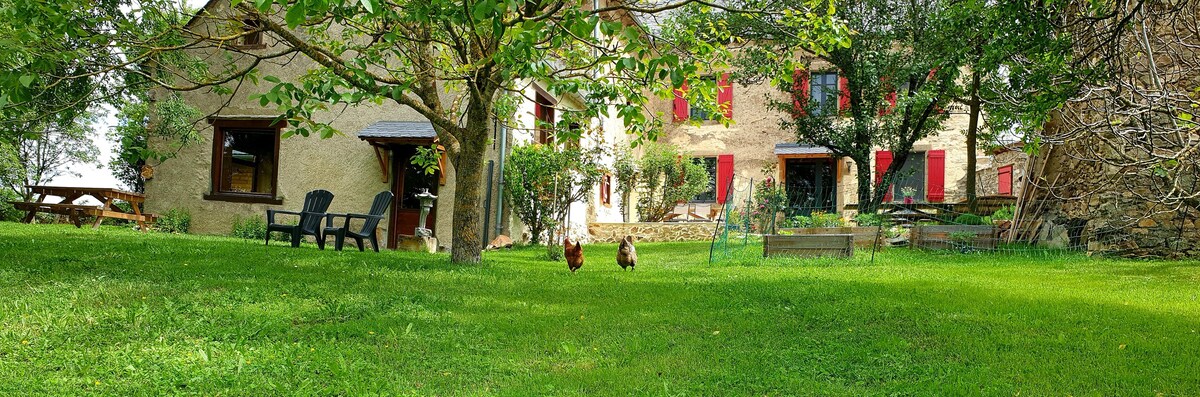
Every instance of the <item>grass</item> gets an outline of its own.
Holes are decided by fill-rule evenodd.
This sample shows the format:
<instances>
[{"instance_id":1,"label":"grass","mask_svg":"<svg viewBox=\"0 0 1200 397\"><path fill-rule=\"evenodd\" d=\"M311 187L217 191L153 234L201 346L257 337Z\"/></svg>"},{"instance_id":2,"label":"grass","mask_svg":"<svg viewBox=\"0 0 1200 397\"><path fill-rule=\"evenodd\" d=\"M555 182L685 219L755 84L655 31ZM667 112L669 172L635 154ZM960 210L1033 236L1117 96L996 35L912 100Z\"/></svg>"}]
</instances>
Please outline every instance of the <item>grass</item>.
<instances>
[{"instance_id":1,"label":"grass","mask_svg":"<svg viewBox=\"0 0 1200 397\"><path fill-rule=\"evenodd\" d=\"M136 233L115 228L77 229L69 226L0 224L0 395L631 395L1194 395L1200 388L1200 264L1196 262L1148 262L1056 255L1043 258L981 256L887 251L875 260L750 261L739 265L707 265L707 243L640 244L641 265L636 272L622 272L613 261L614 245L585 245L588 261L579 274L569 275L564 263L541 260L538 247L486 254L482 266L454 265L441 256L394 252L373 253L318 251L311 245L296 249L228 238Z\"/></svg>"}]
</instances>

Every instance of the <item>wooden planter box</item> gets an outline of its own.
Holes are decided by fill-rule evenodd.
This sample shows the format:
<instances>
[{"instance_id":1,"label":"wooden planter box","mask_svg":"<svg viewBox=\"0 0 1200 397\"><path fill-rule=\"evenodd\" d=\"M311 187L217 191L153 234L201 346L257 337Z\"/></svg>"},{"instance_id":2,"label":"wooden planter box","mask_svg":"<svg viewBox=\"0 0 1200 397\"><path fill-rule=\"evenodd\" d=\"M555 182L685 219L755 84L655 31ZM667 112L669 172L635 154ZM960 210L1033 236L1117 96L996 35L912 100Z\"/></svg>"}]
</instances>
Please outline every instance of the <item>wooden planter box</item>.
<instances>
[{"instance_id":1,"label":"wooden planter box","mask_svg":"<svg viewBox=\"0 0 1200 397\"><path fill-rule=\"evenodd\" d=\"M855 247L869 249L875 246L883 247L882 241L884 233L879 233L882 231L877 227L825 227L823 228L788 228L780 229L781 232L786 231L796 235L809 235L852 234ZM880 244L876 245L876 236L880 237ZM882 232L887 232L885 227Z\"/></svg>"},{"instance_id":2,"label":"wooden planter box","mask_svg":"<svg viewBox=\"0 0 1200 397\"><path fill-rule=\"evenodd\" d=\"M814 234L812 235L763 235L763 247L764 257L778 256L797 257L852 257L854 251L853 234Z\"/></svg>"},{"instance_id":3,"label":"wooden planter box","mask_svg":"<svg viewBox=\"0 0 1200 397\"><path fill-rule=\"evenodd\" d=\"M912 228L910 234L910 246L915 248L936 249L956 249L965 248L958 246L963 243L953 241L950 237L952 233L960 233L964 232L971 233L975 236L969 243L969 248L976 249L996 249L998 240L997 229L994 225L917 225Z\"/></svg>"}]
</instances>

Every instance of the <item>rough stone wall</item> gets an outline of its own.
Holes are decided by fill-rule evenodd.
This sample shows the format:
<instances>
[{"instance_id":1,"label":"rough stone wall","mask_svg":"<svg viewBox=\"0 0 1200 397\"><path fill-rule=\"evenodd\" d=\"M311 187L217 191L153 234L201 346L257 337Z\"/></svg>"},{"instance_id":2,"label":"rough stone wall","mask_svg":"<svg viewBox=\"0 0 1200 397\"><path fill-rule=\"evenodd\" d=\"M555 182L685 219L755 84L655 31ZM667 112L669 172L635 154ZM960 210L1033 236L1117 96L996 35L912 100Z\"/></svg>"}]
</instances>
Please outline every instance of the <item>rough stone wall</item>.
<instances>
[{"instance_id":1,"label":"rough stone wall","mask_svg":"<svg viewBox=\"0 0 1200 397\"><path fill-rule=\"evenodd\" d=\"M1124 177L1119 169L1092 161L1080 152L1089 152L1098 146L1088 140L1081 140L1052 148L1049 154L1038 160L1047 162L1036 192L1037 199L1028 205L1031 209L1041 205L1044 211L1031 213L1040 224L1037 237L1039 243L1053 247L1076 247L1091 252L1140 257L1200 257L1200 212L1194 208L1173 209L1145 198L1155 194L1135 176Z\"/></svg>"},{"instance_id":2,"label":"rough stone wall","mask_svg":"<svg viewBox=\"0 0 1200 397\"><path fill-rule=\"evenodd\" d=\"M615 243L628 234L633 236L635 241L642 242L666 242L689 241L702 241L711 239L717 224L712 222L644 223L640 222L632 222L628 223L590 223L587 228L591 238L591 242L600 243Z\"/></svg>"}]
</instances>

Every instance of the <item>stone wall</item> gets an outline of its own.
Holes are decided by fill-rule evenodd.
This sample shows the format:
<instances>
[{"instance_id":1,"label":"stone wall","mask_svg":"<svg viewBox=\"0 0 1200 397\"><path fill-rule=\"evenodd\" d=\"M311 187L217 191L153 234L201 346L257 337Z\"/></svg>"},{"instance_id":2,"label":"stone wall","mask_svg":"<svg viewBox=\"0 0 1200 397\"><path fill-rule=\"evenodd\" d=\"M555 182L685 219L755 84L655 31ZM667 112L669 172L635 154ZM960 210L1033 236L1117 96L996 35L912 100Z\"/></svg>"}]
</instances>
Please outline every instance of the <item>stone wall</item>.
<instances>
[{"instance_id":1,"label":"stone wall","mask_svg":"<svg viewBox=\"0 0 1200 397\"><path fill-rule=\"evenodd\" d=\"M645 222L643 223L589 223L588 228L592 243L615 243L628 234L633 236L635 241L658 242L685 241L699 241L710 240L716 227L716 222L687 222L663 223Z\"/></svg>"},{"instance_id":2,"label":"stone wall","mask_svg":"<svg viewBox=\"0 0 1200 397\"><path fill-rule=\"evenodd\" d=\"M1091 153L1098 144L1081 140L1052 148L1047 156L1038 160L1047 162L1041 178L1043 185L1034 192L1037 198L1029 207L1044 207L1031 222L1039 222L1037 234L1039 244L1055 247L1080 247L1090 252L1135 257L1200 257L1200 210L1183 206L1169 207L1150 198L1155 197L1155 189L1146 183L1148 179L1135 174L1127 174L1092 160L1082 152Z\"/></svg>"}]
</instances>

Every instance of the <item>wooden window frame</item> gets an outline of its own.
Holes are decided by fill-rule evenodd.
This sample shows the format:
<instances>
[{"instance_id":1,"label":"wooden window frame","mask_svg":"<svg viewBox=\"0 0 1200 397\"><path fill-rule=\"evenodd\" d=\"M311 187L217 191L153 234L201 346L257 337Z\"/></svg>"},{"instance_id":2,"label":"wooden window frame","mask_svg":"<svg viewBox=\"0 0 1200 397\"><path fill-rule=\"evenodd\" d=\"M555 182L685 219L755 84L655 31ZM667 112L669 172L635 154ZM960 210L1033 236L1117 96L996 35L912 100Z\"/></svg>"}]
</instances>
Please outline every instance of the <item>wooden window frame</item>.
<instances>
[{"instance_id":1,"label":"wooden window frame","mask_svg":"<svg viewBox=\"0 0 1200 397\"><path fill-rule=\"evenodd\" d=\"M281 133L283 123L278 123L271 120L209 120L213 127L213 142L211 162L210 191L203 195L204 200L249 203L282 204L278 189ZM223 144L226 130L236 130L239 129L273 130L274 140L273 165L274 169L271 182L272 190L271 194L231 192L220 191L220 180L223 174Z\"/></svg>"},{"instance_id":2,"label":"wooden window frame","mask_svg":"<svg viewBox=\"0 0 1200 397\"><path fill-rule=\"evenodd\" d=\"M534 104L535 108L535 143L547 145L555 145L555 136L553 127L555 123L554 121L556 116L555 112L554 101L546 94L539 91L536 95Z\"/></svg>"},{"instance_id":3,"label":"wooden window frame","mask_svg":"<svg viewBox=\"0 0 1200 397\"><path fill-rule=\"evenodd\" d=\"M266 45L263 40L264 36L263 31L259 30L258 22L252 19L245 19L242 27L244 35L240 37L240 42L236 43L236 48L246 50L265 49Z\"/></svg>"}]
</instances>

